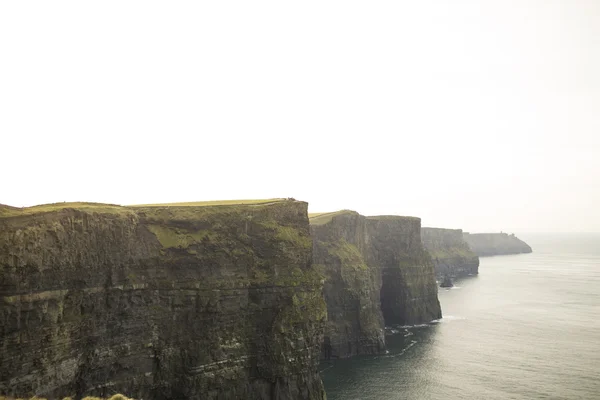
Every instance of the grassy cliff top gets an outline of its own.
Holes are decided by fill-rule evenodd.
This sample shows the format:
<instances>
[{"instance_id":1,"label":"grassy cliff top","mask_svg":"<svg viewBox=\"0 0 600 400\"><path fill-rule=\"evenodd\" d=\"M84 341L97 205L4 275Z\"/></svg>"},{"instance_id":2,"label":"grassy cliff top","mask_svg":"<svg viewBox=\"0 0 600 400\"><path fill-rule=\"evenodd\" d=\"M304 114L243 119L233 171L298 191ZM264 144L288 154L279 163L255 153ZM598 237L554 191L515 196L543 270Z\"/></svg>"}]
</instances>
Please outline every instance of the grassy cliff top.
<instances>
[{"instance_id":1,"label":"grassy cliff top","mask_svg":"<svg viewBox=\"0 0 600 400\"><path fill-rule=\"evenodd\" d=\"M322 225L327 223L332 220L334 216L346 214L359 214L355 211L349 210L340 210L335 212L315 213L308 213L310 224L315 225Z\"/></svg>"},{"instance_id":2,"label":"grassy cliff top","mask_svg":"<svg viewBox=\"0 0 600 400\"><path fill-rule=\"evenodd\" d=\"M281 202L287 201L289 199L281 198L273 198L271 199L263 199L241 200L219 200L211 201L189 202L166 203L152 204L130 205L126 207L193 207L216 206L239 205L256 205L272 203Z\"/></svg>"},{"instance_id":3,"label":"grassy cliff top","mask_svg":"<svg viewBox=\"0 0 600 400\"><path fill-rule=\"evenodd\" d=\"M434 232L443 233L448 233L461 234L463 233L462 229L443 228L429 227L422 227L422 231L426 233L436 233Z\"/></svg>"},{"instance_id":4,"label":"grassy cliff top","mask_svg":"<svg viewBox=\"0 0 600 400\"><path fill-rule=\"evenodd\" d=\"M66 209L74 209L83 211L105 213L124 213L131 212L134 208L153 207L198 207L221 206L256 205L266 205L281 202L288 201L288 199L280 198L274 199L250 200L228 200L174 203L154 204L123 206L112 204L85 202L67 202L46 204L20 208L0 204L0 218L30 215L60 211Z\"/></svg>"},{"instance_id":5,"label":"grassy cliff top","mask_svg":"<svg viewBox=\"0 0 600 400\"><path fill-rule=\"evenodd\" d=\"M408 216L388 215L380 215L376 216L369 216L365 217L368 219L375 220L405 220L420 221L419 217Z\"/></svg>"},{"instance_id":6,"label":"grassy cliff top","mask_svg":"<svg viewBox=\"0 0 600 400\"><path fill-rule=\"evenodd\" d=\"M53 203L20 208L4 205L0 205L0 218L5 217L21 216L45 213L67 209L76 209L89 211L118 213L127 209L119 205L111 204L84 202L63 202L61 203Z\"/></svg>"}]
</instances>

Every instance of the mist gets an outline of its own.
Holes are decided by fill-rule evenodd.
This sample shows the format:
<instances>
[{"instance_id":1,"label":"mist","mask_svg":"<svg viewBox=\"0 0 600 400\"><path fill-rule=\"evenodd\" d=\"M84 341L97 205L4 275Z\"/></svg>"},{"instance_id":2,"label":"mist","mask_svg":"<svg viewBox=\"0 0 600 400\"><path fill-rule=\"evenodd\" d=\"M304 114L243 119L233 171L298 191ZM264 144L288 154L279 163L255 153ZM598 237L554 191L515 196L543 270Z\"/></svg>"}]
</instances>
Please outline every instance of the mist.
<instances>
[{"instance_id":1,"label":"mist","mask_svg":"<svg viewBox=\"0 0 600 400\"><path fill-rule=\"evenodd\" d=\"M67 201L88 201L129 204L225 199L292 197L309 202L310 212L352 209L366 215L394 214L420 216L424 225L478 232L600 232L600 47L600 3L596 1L503 1L453 2L305 2L294 4L275 2L100 2L3 2L0 6L0 120L1 167L0 203L18 206Z\"/></svg>"}]
</instances>

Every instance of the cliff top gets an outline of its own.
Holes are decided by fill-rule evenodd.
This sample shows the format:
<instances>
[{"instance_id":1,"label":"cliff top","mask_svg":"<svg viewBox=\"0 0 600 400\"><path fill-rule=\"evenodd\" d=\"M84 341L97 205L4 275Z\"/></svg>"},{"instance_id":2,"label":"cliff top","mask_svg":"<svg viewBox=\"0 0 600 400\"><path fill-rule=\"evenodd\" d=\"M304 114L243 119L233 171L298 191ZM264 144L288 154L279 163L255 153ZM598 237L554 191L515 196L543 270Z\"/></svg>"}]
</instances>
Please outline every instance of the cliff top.
<instances>
[{"instance_id":1,"label":"cliff top","mask_svg":"<svg viewBox=\"0 0 600 400\"><path fill-rule=\"evenodd\" d=\"M339 211L320 213L309 213L309 220L311 225L323 225L331 221L335 216L347 214L352 215L361 215L357 212L352 210L345 209ZM404 216L392 215L380 215L378 216L366 216L367 219L376 220L401 220L408 221L421 222L419 217Z\"/></svg>"},{"instance_id":2,"label":"cliff top","mask_svg":"<svg viewBox=\"0 0 600 400\"><path fill-rule=\"evenodd\" d=\"M344 209L339 211L320 213L309 213L309 220L311 225L323 225L331 221L334 216L346 214L352 214L359 215L356 211Z\"/></svg>"},{"instance_id":3,"label":"cliff top","mask_svg":"<svg viewBox=\"0 0 600 400\"><path fill-rule=\"evenodd\" d=\"M365 217L368 219L375 220L407 220L420 221L419 217L406 216L390 215L380 215L376 216L369 216Z\"/></svg>"},{"instance_id":4,"label":"cliff top","mask_svg":"<svg viewBox=\"0 0 600 400\"><path fill-rule=\"evenodd\" d=\"M0 218L30 215L46 213L70 209L74 209L84 211L106 213L117 213L128 212L135 208L154 207L162 207L166 208L175 207L203 207L226 206L251 205L265 205L288 201L296 201L292 199L277 198L273 199L241 200L227 200L173 203L151 204L122 206L113 204L86 202L67 202L46 204L20 208L6 205L0 204Z\"/></svg>"},{"instance_id":5,"label":"cliff top","mask_svg":"<svg viewBox=\"0 0 600 400\"><path fill-rule=\"evenodd\" d=\"M443 228L427 227L422 227L422 231L425 232L430 232L449 233L463 233L462 229Z\"/></svg>"},{"instance_id":6,"label":"cliff top","mask_svg":"<svg viewBox=\"0 0 600 400\"><path fill-rule=\"evenodd\" d=\"M126 207L193 207L216 206L239 205L254 205L271 203L282 202L294 199L276 198L270 199L263 199L229 200L202 201L196 202L188 202L166 203L149 204L131 205Z\"/></svg>"},{"instance_id":7,"label":"cliff top","mask_svg":"<svg viewBox=\"0 0 600 400\"><path fill-rule=\"evenodd\" d=\"M65 209L76 209L103 212L112 212L117 213L124 210L125 208L121 206L113 204L82 202L64 202L60 203L53 203L20 208L4 205L0 205L0 218L7 217L30 215L55 211L59 211Z\"/></svg>"}]
</instances>

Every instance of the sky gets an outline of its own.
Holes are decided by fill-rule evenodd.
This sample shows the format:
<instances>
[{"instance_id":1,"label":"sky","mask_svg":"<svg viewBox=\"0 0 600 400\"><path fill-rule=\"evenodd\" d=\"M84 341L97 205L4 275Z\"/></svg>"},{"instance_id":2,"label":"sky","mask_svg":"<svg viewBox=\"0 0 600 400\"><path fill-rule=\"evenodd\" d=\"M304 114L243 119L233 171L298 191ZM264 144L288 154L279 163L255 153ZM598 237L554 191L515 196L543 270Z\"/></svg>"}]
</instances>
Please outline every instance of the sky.
<instances>
[{"instance_id":1,"label":"sky","mask_svg":"<svg viewBox=\"0 0 600 400\"><path fill-rule=\"evenodd\" d=\"M290 197L309 202L309 212L352 209L366 215L395 214L421 217L423 225L477 232L600 232L600 1L590 0L351 1L176 1L58 1L0 2L0 203L19 206L66 201L88 201L129 204L206 200Z\"/></svg>"}]
</instances>

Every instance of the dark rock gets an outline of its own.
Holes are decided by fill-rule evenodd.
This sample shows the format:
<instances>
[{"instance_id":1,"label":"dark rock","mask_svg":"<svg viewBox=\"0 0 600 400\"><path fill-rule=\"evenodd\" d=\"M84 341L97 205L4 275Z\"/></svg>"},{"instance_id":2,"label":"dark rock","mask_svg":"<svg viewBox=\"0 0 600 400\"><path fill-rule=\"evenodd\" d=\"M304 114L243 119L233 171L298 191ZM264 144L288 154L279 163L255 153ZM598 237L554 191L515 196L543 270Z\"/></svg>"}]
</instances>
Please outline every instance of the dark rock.
<instances>
[{"instance_id":1,"label":"dark rock","mask_svg":"<svg viewBox=\"0 0 600 400\"><path fill-rule=\"evenodd\" d=\"M445 276L441 284L440 283L440 287L445 288L450 288L454 286L454 285L450 276Z\"/></svg>"}]
</instances>

